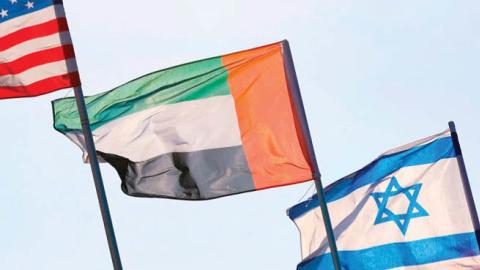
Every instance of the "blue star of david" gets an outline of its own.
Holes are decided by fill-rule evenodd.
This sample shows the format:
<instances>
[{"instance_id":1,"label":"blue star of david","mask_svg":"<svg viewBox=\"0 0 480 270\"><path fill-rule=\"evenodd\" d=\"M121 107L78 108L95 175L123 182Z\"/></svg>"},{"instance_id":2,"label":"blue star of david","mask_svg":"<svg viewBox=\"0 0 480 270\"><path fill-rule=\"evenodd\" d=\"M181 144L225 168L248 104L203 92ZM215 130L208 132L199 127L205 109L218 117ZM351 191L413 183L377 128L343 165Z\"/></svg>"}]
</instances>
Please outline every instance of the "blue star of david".
<instances>
[{"instance_id":1,"label":"blue star of david","mask_svg":"<svg viewBox=\"0 0 480 270\"><path fill-rule=\"evenodd\" d=\"M385 192L376 192L371 195L375 200L379 211L378 211L374 225L392 221L396 223L396 224L404 236L405 235L409 226L411 219L423 217L429 215L425 209L417 202L417 200L422 184L416 184L409 187L401 187L398 182L396 177L393 176ZM409 201L409 205L406 213L396 214L387 208L389 198L395 196L404 194Z\"/></svg>"}]
</instances>

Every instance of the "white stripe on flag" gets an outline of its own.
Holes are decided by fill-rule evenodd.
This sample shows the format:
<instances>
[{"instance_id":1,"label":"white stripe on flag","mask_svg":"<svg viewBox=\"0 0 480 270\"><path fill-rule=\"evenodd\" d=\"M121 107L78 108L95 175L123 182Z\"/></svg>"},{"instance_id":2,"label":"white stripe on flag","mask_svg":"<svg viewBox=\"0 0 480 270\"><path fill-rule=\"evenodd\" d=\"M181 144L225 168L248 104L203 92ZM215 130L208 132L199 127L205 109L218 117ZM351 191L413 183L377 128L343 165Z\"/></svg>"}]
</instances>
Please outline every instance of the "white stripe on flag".
<instances>
[{"instance_id":1,"label":"white stripe on flag","mask_svg":"<svg viewBox=\"0 0 480 270\"><path fill-rule=\"evenodd\" d=\"M188 152L227 147L238 146L242 144L234 101L232 95L226 95L159 106L131 114L108 123L92 132L97 150L103 152L118 155L136 162L145 161L163 154L175 152ZM87 161L83 135L76 132L69 132L65 134L84 151L84 161Z\"/></svg>"},{"instance_id":2,"label":"white stripe on flag","mask_svg":"<svg viewBox=\"0 0 480 270\"><path fill-rule=\"evenodd\" d=\"M0 53L0 63L8 63L16 60L22 57L36 52L58 47L63 45L72 44L71 38L69 32L63 32L57 33L44 37L33 39L22 43L8 49Z\"/></svg>"},{"instance_id":3,"label":"white stripe on flag","mask_svg":"<svg viewBox=\"0 0 480 270\"><path fill-rule=\"evenodd\" d=\"M32 13L27 14L0 24L0 38L1 38L24 28L44 23L50 21L54 19L61 18L65 17L65 13L64 10L63 5L57 5L48 7Z\"/></svg>"},{"instance_id":4,"label":"white stripe on flag","mask_svg":"<svg viewBox=\"0 0 480 270\"><path fill-rule=\"evenodd\" d=\"M386 177L384 181L378 184L370 185L358 189L341 199L331 202L328 206L336 237L339 250L358 250L391 243L414 241L429 238L456 234L474 232L473 227L464 192L456 158L442 159L436 163L418 166L405 167ZM405 237L393 221L374 225L376 216L379 211L371 192L385 192L391 180L392 176L396 177L401 187L409 187L417 183L422 183L417 202L428 212L428 216L411 219ZM295 223L300 230L302 247L302 257L305 258L322 254L329 251L321 213L318 207L295 219ZM387 208L397 214L404 214L408 205L408 201L404 195L397 195L389 199Z\"/></svg>"},{"instance_id":5,"label":"white stripe on flag","mask_svg":"<svg viewBox=\"0 0 480 270\"><path fill-rule=\"evenodd\" d=\"M42 65L36 66L28 70L18 74L14 75L10 75L0 76L0 86L5 86L9 87L22 86L29 85L41 80L62 75L76 71L77 71L77 68L75 59L67 59L69 60L64 60L50 63Z\"/></svg>"}]
</instances>

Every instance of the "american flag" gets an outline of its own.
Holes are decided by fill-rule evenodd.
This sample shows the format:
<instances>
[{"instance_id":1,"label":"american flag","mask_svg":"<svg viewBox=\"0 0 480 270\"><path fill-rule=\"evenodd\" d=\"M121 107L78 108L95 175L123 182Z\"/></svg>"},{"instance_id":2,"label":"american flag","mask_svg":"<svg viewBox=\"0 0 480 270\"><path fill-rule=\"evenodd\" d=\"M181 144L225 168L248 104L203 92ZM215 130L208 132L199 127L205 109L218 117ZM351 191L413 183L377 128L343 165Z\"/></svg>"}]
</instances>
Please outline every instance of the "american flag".
<instances>
[{"instance_id":1,"label":"american flag","mask_svg":"<svg viewBox=\"0 0 480 270\"><path fill-rule=\"evenodd\" d=\"M0 0L0 99L32 96L36 96L65 88L80 86L80 82L72 43L62 2L61 0Z\"/></svg>"}]
</instances>

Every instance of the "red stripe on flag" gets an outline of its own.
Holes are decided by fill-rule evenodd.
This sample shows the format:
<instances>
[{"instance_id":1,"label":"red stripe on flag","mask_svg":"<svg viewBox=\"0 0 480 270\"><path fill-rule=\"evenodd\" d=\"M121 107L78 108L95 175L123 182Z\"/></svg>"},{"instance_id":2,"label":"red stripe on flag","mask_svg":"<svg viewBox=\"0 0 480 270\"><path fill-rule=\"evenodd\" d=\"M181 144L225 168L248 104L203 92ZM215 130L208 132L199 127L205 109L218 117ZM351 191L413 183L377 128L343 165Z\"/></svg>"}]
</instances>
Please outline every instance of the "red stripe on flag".
<instances>
[{"instance_id":1,"label":"red stripe on flag","mask_svg":"<svg viewBox=\"0 0 480 270\"><path fill-rule=\"evenodd\" d=\"M78 72L71 73L42 80L27 86L11 87L0 87L0 99L14 98L27 97L32 97L37 96L48 93L65 88L80 86L80 80Z\"/></svg>"},{"instance_id":2,"label":"red stripe on flag","mask_svg":"<svg viewBox=\"0 0 480 270\"><path fill-rule=\"evenodd\" d=\"M50 49L37 52L24 56L12 62L0 64L0 76L7 75L14 75L20 73L36 66L68 59L75 58L74 50L72 45L65 45L60 47Z\"/></svg>"},{"instance_id":3,"label":"red stripe on flag","mask_svg":"<svg viewBox=\"0 0 480 270\"><path fill-rule=\"evenodd\" d=\"M0 38L0 52L8 49L23 42L33 39L51 35L56 33L68 31L68 26L66 18L59 18L40 24L24 28L23 28L4 37Z\"/></svg>"}]
</instances>

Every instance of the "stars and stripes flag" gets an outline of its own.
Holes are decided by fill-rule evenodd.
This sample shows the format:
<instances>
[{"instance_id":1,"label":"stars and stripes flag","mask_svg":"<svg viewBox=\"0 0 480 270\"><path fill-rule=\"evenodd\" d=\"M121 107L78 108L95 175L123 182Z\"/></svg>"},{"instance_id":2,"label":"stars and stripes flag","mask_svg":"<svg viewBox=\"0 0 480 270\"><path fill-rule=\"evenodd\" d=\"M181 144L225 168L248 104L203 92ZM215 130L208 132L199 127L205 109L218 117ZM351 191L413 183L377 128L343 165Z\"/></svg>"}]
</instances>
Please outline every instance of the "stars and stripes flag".
<instances>
[{"instance_id":1,"label":"stars and stripes flag","mask_svg":"<svg viewBox=\"0 0 480 270\"><path fill-rule=\"evenodd\" d=\"M0 0L0 99L36 96L62 89L79 86L80 82L72 43L69 32L62 1L58 0Z\"/></svg>"}]
</instances>

